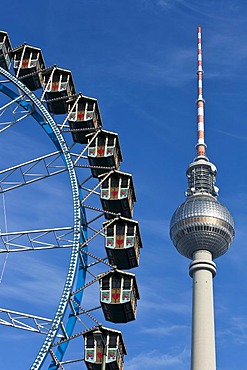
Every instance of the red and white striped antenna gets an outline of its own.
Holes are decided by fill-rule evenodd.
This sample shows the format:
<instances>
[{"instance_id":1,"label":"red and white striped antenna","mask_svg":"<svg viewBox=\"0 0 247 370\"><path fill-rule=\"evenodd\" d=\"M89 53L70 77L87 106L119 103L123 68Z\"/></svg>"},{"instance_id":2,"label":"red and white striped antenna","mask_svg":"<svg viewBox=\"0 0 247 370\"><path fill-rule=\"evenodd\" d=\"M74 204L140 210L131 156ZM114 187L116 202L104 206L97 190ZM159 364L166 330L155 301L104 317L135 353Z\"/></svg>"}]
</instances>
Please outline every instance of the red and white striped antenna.
<instances>
[{"instance_id":1,"label":"red and white striped antenna","mask_svg":"<svg viewBox=\"0 0 247 370\"><path fill-rule=\"evenodd\" d=\"M197 30L198 32L198 67L197 71L198 81L198 89L197 108L197 112L198 134L198 141L196 146L197 150L197 157L206 157L206 145L204 139L204 106L205 102L203 98L202 89L202 78L203 74L202 63L202 40L201 27L199 26Z\"/></svg>"}]
</instances>

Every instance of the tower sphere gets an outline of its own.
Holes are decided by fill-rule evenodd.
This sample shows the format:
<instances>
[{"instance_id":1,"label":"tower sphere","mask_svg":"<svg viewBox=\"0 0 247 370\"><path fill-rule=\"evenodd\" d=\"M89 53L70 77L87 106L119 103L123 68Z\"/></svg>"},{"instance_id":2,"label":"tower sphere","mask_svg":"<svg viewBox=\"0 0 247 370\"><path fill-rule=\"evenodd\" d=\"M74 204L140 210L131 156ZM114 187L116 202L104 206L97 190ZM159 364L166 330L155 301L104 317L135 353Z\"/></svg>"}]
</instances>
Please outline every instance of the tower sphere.
<instances>
[{"instance_id":1,"label":"tower sphere","mask_svg":"<svg viewBox=\"0 0 247 370\"><path fill-rule=\"evenodd\" d=\"M234 237L234 223L231 215L227 208L220 203L216 198L209 194L198 194L190 197L181 205L177 208L172 217L170 225L170 236L175 246L180 253L186 257L192 259L193 257L193 253L198 250L206 250L211 252L214 259L224 254L228 249Z\"/></svg>"}]
</instances>

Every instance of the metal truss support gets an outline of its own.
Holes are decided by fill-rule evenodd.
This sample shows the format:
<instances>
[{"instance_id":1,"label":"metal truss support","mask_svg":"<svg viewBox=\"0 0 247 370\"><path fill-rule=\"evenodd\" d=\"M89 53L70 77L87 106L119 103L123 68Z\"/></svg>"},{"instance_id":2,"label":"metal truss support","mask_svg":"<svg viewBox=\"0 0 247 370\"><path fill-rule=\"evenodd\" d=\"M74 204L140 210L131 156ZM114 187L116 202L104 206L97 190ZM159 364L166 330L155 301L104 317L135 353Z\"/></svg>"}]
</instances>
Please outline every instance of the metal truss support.
<instances>
[{"instance_id":1,"label":"metal truss support","mask_svg":"<svg viewBox=\"0 0 247 370\"><path fill-rule=\"evenodd\" d=\"M0 171L0 192L5 192L19 187L45 178L51 176L61 173L67 170L67 168L61 159L61 155L58 151L37 158Z\"/></svg>"},{"instance_id":2,"label":"metal truss support","mask_svg":"<svg viewBox=\"0 0 247 370\"><path fill-rule=\"evenodd\" d=\"M59 248L71 248L73 244L73 227L62 227L60 228L55 228L35 230L24 231L14 232L0 233L0 253L20 252L34 250L43 250Z\"/></svg>"},{"instance_id":3,"label":"metal truss support","mask_svg":"<svg viewBox=\"0 0 247 370\"><path fill-rule=\"evenodd\" d=\"M50 319L46 318L25 313L15 311L2 308L0 308L0 325L10 326L16 328L20 329L34 332L42 334L47 334L52 322L52 319ZM60 338L64 338L64 336L60 334L57 336Z\"/></svg>"}]
</instances>

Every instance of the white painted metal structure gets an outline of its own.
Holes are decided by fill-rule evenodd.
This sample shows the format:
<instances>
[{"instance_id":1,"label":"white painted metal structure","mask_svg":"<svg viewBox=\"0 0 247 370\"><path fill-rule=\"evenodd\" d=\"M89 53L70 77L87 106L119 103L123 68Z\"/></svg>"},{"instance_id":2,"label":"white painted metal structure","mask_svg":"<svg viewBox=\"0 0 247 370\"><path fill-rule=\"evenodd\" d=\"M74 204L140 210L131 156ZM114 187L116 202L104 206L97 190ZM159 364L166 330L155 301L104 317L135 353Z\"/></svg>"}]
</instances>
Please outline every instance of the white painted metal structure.
<instances>
[{"instance_id":1,"label":"white painted metal structure","mask_svg":"<svg viewBox=\"0 0 247 370\"><path fill-rule=\"evenodd\" d=\"M234 223L229 211L216 198L218 194L218 188L214 186L216 175L216 167L210 162L206 156L206 145L204 139L204 101L202 91L202 77L203 73L202 64L201 31L201 27L198 27L198 97L197 102L198 114L197 118L198 128L197 156L187 169L188 186L186 194L187 198L185 202L177 208L172 217L170 227L170 235L173 242L178 251L184 256L192 260L189 271L190 275L193 279L192 336L191 361L191 370L216 370L215 339L214 316L213 287L213 278L216 273L216 265L212 260L226 253L234 237Z\"/></svg>"}]
</instances>

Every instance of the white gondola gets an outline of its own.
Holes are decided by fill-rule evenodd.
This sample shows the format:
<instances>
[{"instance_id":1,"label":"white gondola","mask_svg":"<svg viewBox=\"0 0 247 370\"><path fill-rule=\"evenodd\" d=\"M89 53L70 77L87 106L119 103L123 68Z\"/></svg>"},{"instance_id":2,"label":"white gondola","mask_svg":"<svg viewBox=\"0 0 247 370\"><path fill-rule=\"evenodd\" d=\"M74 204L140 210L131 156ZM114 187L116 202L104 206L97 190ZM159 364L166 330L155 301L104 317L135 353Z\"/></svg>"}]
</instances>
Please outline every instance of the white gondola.
<instances>
[{"instance_id":1,"label":"white gondola","mask_svg":"<svg viewBox=\"0 0 247 370\"><path fill-rule=\"evenodd\" d=\"M97 100L80 94L78 97L73 97L67 101L67 108L69 113L68 118L69 125L71 130L73 141L78 143L85 144L88 142L87 135L93 132L97 129L101 128L102 122L98 104Z\"/></svg>"},{"instance_id":2,"label":"white gondola","mask_svg":"<svg viewBox=\"0 0 247 370\"><path fill-rule=\"evenodd\" d=\"M110 219L116 217L119 213L122 217L131 218L133 213L134 203L136 200L132 175L127 173L121 172L116 170L105 179L101 185L101 192L100 196L103 210L110 212L105 214L105 218ZM99 175L99 180L106 175L104 174Z\"/></svg>"},{"instance_id":3,"label":"white gondola","mask_svg":"<svg viewBox=\"0 0 247 370\"><path fill-rule=\"evenodd\" d=\"M45 98L47 102L48 111L54 114L63 114L67 113L67 101L71 95L75 95L75 88L73 80L71 71L60 68L55 66L47 70L42 74L44 81Z\"/></svg>"},{"instance_id":4,"label":"white gondola","mask_svg":"<svg viewBox=\"0 0 247 370\"><path fill-rule=\"evenodd\" d=\"M134 274L121 271L122 270L114 270L105 275L100 278L100 301L104 315L106 320L116 323L126 323L135 320L136 316L137 300L140 299L139 293L135 276Z\"/></svg>"},{"instance_id":5,"label":"white gondola","mask_svg":"<svg viewBox=\"0 0 247 370\"><path fill-rule=\"evenodd\" d=\"M105 362L107 370L123 370L124 357L127 353L126 349L121 332L120 331L108 328L101 326L103 327L95 327L87 331L83 334L85 342L85 363L88 370L101 370L103 359Z\"/></svg>"},{"instance_id":6,"label":"white gondola","mask_svg":"<svg viewBox=\"0 0 247 370\"><path fill-rule=\"evenodd\" d=\"M43 85L43 80L41 70L45 69L45 64L41 49L24 44L12 50L13 66L16 75L29 89L33 91L42 87Z\"/></svg>"},{"instance_id":7,"label":"white gondola","mask_svg":"<svg viewBox=\"0 0 247 370\"><path fill-rule=\"evenodd\" d=\"M113 222L108 221L102 224L105 228L105 247L108 258L110 264L120 269L130 269L139 266L140 250L142 247L142 243L139 226L139 222L126 218L120 217Z\"/></svg>"},{"instance_id":8,"label":"white gondola","mask_svg":"<svg viewBox=\"0 0 247 370\"><path fill-rule=\"evenodd\" d=\"M97 177L102 174L108 172L113 168L118 170L120 166L120 162L122 162L122 157L118 135L116 133L104 130L100 130L97 135L92 142L91 139L93 134L87 136L90 143L88 150L88 157L89 163L92 167L91 170L93 177ZM97 168L101 166L103 168Z\"/></svg>"}]
</instances>

